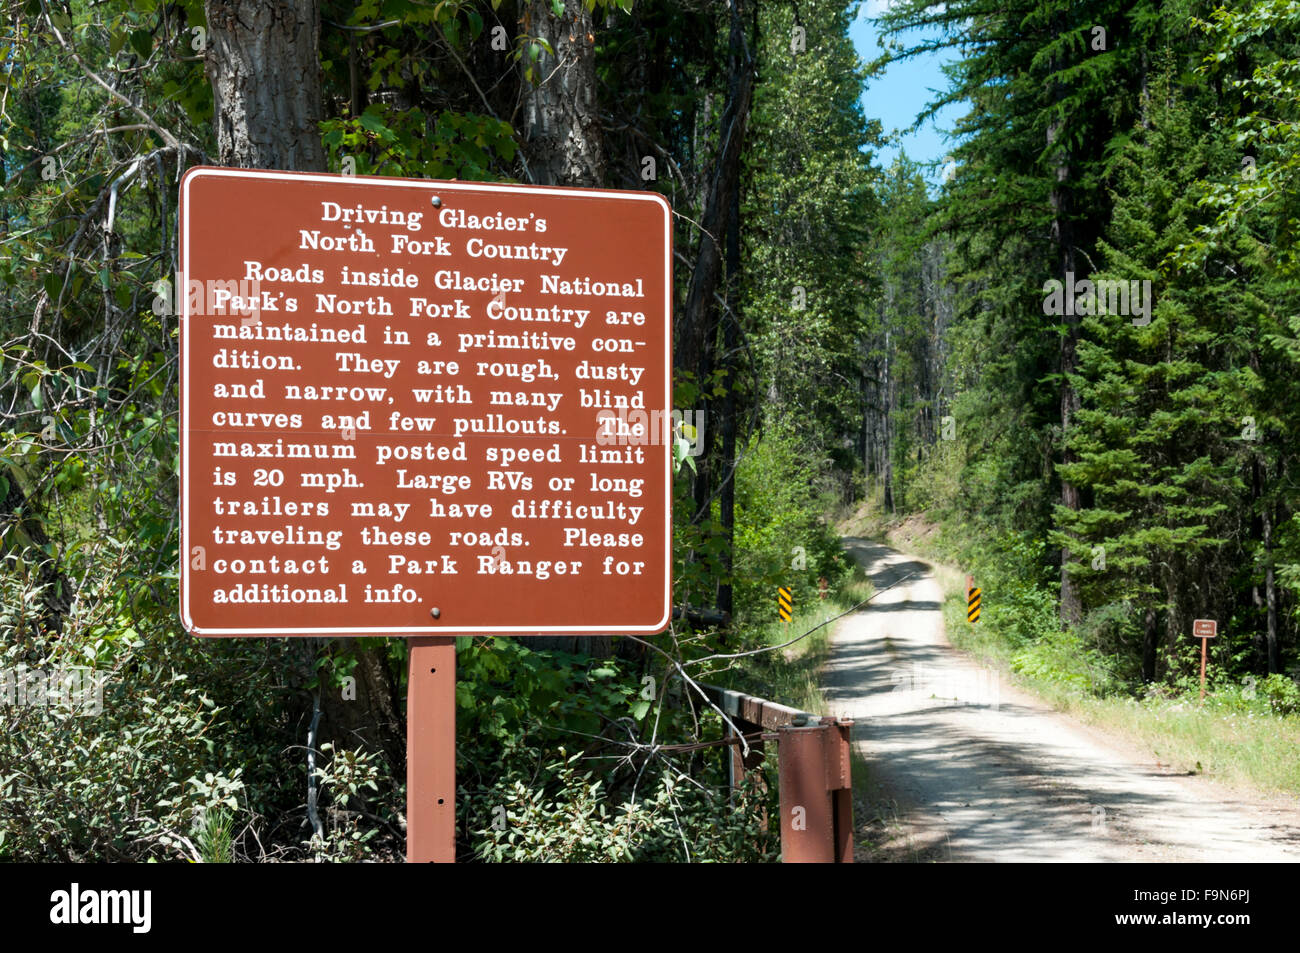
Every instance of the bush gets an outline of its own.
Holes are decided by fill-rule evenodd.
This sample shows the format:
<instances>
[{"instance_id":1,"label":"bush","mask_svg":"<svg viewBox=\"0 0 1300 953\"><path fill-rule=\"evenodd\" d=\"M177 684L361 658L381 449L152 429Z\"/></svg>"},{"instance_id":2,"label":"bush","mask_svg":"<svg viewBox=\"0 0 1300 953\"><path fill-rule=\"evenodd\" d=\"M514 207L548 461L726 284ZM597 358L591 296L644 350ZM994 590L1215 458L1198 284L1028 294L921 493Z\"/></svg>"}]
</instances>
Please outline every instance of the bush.
<instances>
[{"instance_id":1,"label":"bush","mask_svg":"<svg viewBox=\"0 0 1300 953\"><path fill-rule=\"evenodd\" d=\"M1122 684L1110 670L1107 657L1087 645L1077 633L1057 631L1041 637L1014 655L1011 664L1013 671L1033 678L1055 683L1069 685L1081 691L1098 696L1114 693Z\"/></svg>"},{"instance_id":2,"label":"bush","mask_svg":"<svg viewBox=\"0 0 1300 953\"><path fill-rule=\"evenodd\" d=\"M838 537L823 519L834 503L818 493L822 482L817 455L801 441L793 422L776 418L749 442L736 474L734 590L737 616L766 620L774 614L777 586L793 587L796 604L808 604L817 598L818 580L825 577L831 587L853 576L852 561L842 553Z\"/></svg>"},{"instance_id":3,"label":"bush","mask_svg":"<svg viewBox=\"0 0 1300 953\"><path fill-rule=\"evenodd\" d=\"M284 642L204 643L184 633L168 611L141 602L133 608L107 574L83 587L56 634L37 624L35 607L41 602L40 554L30 551L24 569L0 575L0 673L6 680L0 719L0 856L14 859L83 861L202 858L195 841L218 837L218 814L229 811L243 821L287 810L300 794L286 783L282 751L292 739L291 701L279 681L291 667ZM77 667L101 684L102 705L89 691L79 707L17 696L16 675L37 684L36 675Z\"/></svg>"},{"instance_id":4,"label":"bush","mask_svg":"<svg viewBox=\"0 0 1300 953\"><path fill-rule=\"evenodd\" d=\"M576 772L576 755L562 764L548 766L547 773L556 782L557 790L550 795L532 779L502 779L486 802L495 801L485 820L472 828L476 859L487 861L611 862L616 861L670 862L774 861L779 853L774 832L760 830L753 806L762 799L751 784L737 791L735 803L729 807L727 791L701 788L688 779L679 781L662 772L646 797L612 805L604 781Z\"/></svg>"},{"instance_id":5,"label":"bush","mask_svg":"<svg viewBox=\"0 0 1300 953\"><path fill-rule=\"evenodd\" d=\"M729 803L720 747L683 754L646 751L648 744L704 740L711 717L697 725L681 693L681 680L627 658L598 658L555 651L536 651L513 639L463 639L458 646L458 817L461 855L487 861L546 860L550 861L687 860L741 861L773 860L776 834L760 831L759 812L776 808L751 792ZM720 729L713 724L706 735L719 737Z\"/></svg>"}]
</instances>

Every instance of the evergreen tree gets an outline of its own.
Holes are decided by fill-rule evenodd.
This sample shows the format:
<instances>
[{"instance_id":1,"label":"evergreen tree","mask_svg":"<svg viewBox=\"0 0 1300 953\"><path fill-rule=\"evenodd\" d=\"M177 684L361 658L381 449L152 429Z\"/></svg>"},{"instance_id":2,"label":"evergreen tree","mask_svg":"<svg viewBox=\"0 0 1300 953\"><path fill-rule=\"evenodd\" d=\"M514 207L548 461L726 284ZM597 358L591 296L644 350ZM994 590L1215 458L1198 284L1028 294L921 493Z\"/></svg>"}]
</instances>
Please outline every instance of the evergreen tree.
<instances>
[{"instance_id":1,"label":"evergreen tree","mask_svg":"<svg viewBox=\"0 0 1300 953\"><path fill-rule=\"evenodd\" d=\"M1061 465L1062 477L1083 490L1084 502L1077 510L1057 507L1055 542L1074 536L1087 547L1070 569L1084 579L1090 608L1118 601L1131 608L1144 633L1141 674L1149 681L1157 676L1157 627L1161 627L1170 659L1196 616L1222 617L1228 602L1223 557L1237 512L1244 505L1240 432L1254 382L1244 360L1250 348L1249 295L1242 267L1181 268L1166 261L1204 216L1191 196L1192 183L1232 159L1220 133L1196 131L1192 112L1164 75L1150 92L1151 109L1122 156L1113 221L1100 248L1108 267L1094 274L1072 305L1082 318L1078 372L1071 376L1081 402L1065 441L1076 461Z\"/></svg>"}]
</instances>

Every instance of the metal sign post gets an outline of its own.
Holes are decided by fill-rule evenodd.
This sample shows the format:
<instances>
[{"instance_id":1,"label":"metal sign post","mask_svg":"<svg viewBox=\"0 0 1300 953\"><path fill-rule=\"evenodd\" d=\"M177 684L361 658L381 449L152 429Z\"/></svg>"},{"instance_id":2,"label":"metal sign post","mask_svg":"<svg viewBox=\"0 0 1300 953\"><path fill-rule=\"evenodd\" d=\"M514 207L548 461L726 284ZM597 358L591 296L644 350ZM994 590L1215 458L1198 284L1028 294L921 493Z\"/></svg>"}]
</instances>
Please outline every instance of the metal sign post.
<instances>
[{"instance_id":1,"label":"metal sign post","mask_svg":"<svg viewBox=\"0 0 1300 953\"><path fill-rule=\"evenodd\" d=\"M455 675L456 666L455 637L434 636L409 638L407 720L407 862L455 862Z\"/></svg>"},{"instance_id":2,"label":"metal sign post","mask_svg":"<svg viewBox=\"0 0 1300 953\"><path fill-rule=\"evenodd\" d=\"M1202 647L1200 673L1200 702L1203 703L1205 692L1205 684L1206 676L1208 639L1217 637L1217 620L1199 619L1194 621L1193 628L1193 636L1201 639Z\"/></svg>"}]
</instances>

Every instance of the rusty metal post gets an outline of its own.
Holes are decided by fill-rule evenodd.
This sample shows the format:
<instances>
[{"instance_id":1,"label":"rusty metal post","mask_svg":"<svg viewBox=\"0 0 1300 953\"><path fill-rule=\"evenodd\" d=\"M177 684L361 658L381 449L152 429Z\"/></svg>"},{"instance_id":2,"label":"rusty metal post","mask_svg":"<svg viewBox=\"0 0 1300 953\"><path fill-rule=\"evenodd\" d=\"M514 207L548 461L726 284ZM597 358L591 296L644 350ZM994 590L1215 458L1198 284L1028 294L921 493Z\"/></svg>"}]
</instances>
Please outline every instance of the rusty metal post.
<instances>
[{"instance_id":1,"label":"rusty metal post","mask_svg":"<svg viewBox=\"0 0 1300 953\"><path fill-rule=\"evenodd\" d=\"M805 727L785 726L778 729L779 788L782 860L788 863L828 863L852 861L853 843L850 767L847 742L850 725L826 718L822 723Z\"/></svg>"},{"instance_id":2,"label":"rusty metal post","mask_svg":"<svg viewBox=\"0 0 1300 953\"><path fill-rule=\"evenodd\" d=\"M851 733L853 721L844 719L828 725L828 787L830 791L834 816L835 850L835 861L839 863L852 863L854 859L854 835L851 766Z\"/></svg>"},{"instance_id":3,"label":"rusty metal post","mask_svg":"<svg viewBox=\"0 0 1300 953\"><path fill-rule=\"evenodd\" d=\"M455 638L451 636L409 638L407 723L407 862L455 862Z\"/></svg>"},{"instance_id":4,"label":"rusty metal post","mask_svg":"<svg viewBox=\"0 0 1300 953\"><path fill-rule=\"evenodd\" d=\"M851 776L851 720L821 717L750 695L703 684L704 693L745 733L760 729L775 733L763 737L777 740L782 858L784 862L850 862L854 860ZM731 744L727 758L730 784L734 788L742 774L762 764L761 745L752 745L752 757L744 759L737 746ZM727 727L727 738L734 739L735 733Z\"/></svg>"}]
</instances>

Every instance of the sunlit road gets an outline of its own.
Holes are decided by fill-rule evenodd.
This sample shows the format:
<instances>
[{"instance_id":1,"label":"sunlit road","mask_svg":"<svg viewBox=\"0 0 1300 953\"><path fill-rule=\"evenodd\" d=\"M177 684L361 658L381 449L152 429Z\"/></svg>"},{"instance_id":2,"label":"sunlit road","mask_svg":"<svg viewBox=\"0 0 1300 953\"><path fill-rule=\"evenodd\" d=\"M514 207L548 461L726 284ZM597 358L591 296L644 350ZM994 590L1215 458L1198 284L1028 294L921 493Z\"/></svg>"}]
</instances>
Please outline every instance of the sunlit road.
<instances>
[{"instance_id":1,"label":"sunlit road","mask_svg":"<svg viewBox=\"0 0 1300 953\"><path fill-rule=\"evenodd\" d=\"M871 780L897 808L898 825L928 847L923 859L966 861L1300 861L1300 816L1293 810L1248 804L1201 777L1173 776L1153 759L1146 764L1108 744L1105 738L1015 689L950 646L944 635L941 591L925 564L877 543L851 537L844 542L880 589L912 572L917 573L839 623L822 684L829 714L855 718L854 740L871 770Z\"/></svg>"}]
</instances>

